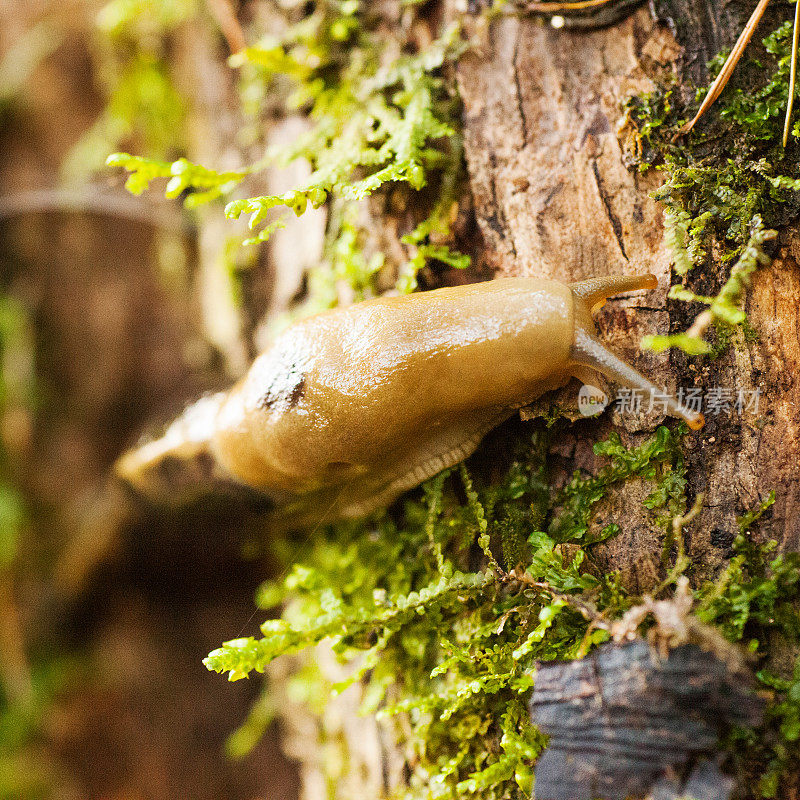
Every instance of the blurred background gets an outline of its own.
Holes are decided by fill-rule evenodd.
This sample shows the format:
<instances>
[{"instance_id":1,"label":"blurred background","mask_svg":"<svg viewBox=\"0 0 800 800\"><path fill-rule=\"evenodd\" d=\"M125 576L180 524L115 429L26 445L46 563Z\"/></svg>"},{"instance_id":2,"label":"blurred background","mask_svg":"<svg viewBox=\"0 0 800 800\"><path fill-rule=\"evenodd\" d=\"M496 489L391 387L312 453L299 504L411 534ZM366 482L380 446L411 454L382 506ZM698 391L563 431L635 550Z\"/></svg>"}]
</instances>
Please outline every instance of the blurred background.
<instances>
[{"instance_id":1,"label":"blurred background","mask_svg":"<svg viewBox=\"0 0 800 800\"><path fill-rule=\"evenodd\" d=\"M218 798L295 798L297 779L266 713L255 724L268 733L245 758L233 758L238 745L228 737L246 717L261 688L255 680L229 684L203 667L202 658L225 639L258 631L252 593L271 567L248 543L241 517L223 507L211 514L123 520L107 484L110 467L123 448L203 391L223 385L243 370L268 319L282 312L298 290L304 266L320 256L325 212L307 215L302 246L291 248L281 283L275 287L266 252L241 250L242 227L224 219L220 202L189 215L156 192L137 198L123 190L124 176L104 166L107 155L120 149L165 161L183 157L229 169L262 152L266 138L294 137L301 121L276 114L257 83L245 84L226 59L241 43L240 20L261 32L287 25L299 4L241 3L235 8L226 0L59 0L4 0L0 4L0 602L0 798ZM287 173L276 169L261 179L280 186ZM269 248L287 248L278 238Z\"/></svg>"}]
</instances>

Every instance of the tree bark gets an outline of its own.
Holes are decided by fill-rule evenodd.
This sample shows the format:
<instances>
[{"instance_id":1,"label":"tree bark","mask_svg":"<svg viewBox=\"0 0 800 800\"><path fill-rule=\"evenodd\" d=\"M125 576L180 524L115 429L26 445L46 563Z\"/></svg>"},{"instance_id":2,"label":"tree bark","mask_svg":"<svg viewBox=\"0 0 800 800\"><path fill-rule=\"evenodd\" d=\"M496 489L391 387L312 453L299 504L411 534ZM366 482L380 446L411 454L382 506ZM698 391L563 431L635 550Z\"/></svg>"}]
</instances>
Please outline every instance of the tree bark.
<instances>
[{"instance_id":1,"label":"tree bark","mask_svg":"<svg viewBox=\"0 0 800 800\"><path fill-rule=\"evenodd\" d=\"M663 237L662 211L649 194L660 182L655 169L643 174L627 167L627 134L623 104L628 96L654 89L653 78L673 72L684 95L708 80L706 61L737 37L750 9L714 2L700 5L664 0L657 4L658 21L643 7L616 25L599 30L555 30L539 18L505 17L490 27L483 47L462 57L457 72L464 105L465 149L477 216L490 258L499 275L536 275L571 281L596 275L653 272L659 279L657 291L610 301L596 319L601 336L613 349L666 389L720 386L761 391L758 413L709 416L705 429L686 438L690 493L705 492L705 510L686 538L694 580L712 577L729 556L738 517L773 488L777 496L769 532L786 549L798 549L800 530L797 514L798 477L793 465L798 444L796 367L799 356L795 307L800 287L794 263L800 245L790 233L781 233L781 248L773 268L759 272L747 303L748 317L760 336L753 344L739 340L719 359L696 366L679 353L670 356L639 352L638 343L643 334L677 332L689 326L683 308L665 298L671 279L671 257ZM594 550L600 569L621 571L626 586L636 593L649 590L660 579L663 535L641 503L648 489L636 481L626 483L598 507L595 524L620 523L621 533ZM615 412L597 421L578 421L559 441L552 452L562 466L562 480L576 468L596 469L590 445L616 425L625 427L624 440L634 444L660 421L658 414L620 415ZM721 285L724 267L709 282ZM772 29L768 18L761 23L762 35Z\"/></svg>"},{"instance_id":2,"label":"tree bark","mask_svg":"<svg viewBox=\"0 0 800 800\"><path fill-rule=\"evenodd\" d=\"M539 666L530 712L538 727L549 736L548 747L536 763L536 797L540 800L575 800L598 797L611 800L650 796L653 788L670 799L682 796L728 800L734 781L724 776L703 755L713 752L722 729L728 724L756 725L763 717L763 701L752 692L753 677L746 668L732 669L724 659L696 644L683 644L662 655L642 639L620 644L607 644L585 658L569 662L548 662ZM707 775L713 791L701 794L686 790L675 777L685 769L690 775L698 769ZM694 758L700 758L692 770L686 768Z\"/></svg>"},{"instance_id":3,"label":"tree bark","mask_svg":"<svg viewBox=\"0 0 800 800\"><path fill-rule=\"evenodd\" d=\"M657 80L672 78L685 99L708 80L707 61L736 39L752 9L739 3L656 0L652 9L641 7L614 25L600 29L554 29L542 18L509 15L470 32L476 45L460 59L457 70L470 189L484 248L482 259L500 276L540 276L571 282L600 275L651 272L659 278L657 290L610 300L596 319L601 338L614 350L665 389L727 387L761 392L757 413L709 415L705 429L685 439L690 498L704 492L704 509L685 535L693 584L714 577L731 556L738 516L757 505L772 488L778 497L761 535L776 538L785 551L800 547L800 480L794 466L800 434L797 418L800 331L796 311L800 293L800 239L786 230L779 233L780 250L772 267L758 272L745 309L759 336L753 343L739 337L724 355L695 364L679 353L658 355L638 349L643 335L684 331L691 322L683 306L666 299L672 279L672 256L665 242L661 208L651 196L662 180L656 169L641 173L631 166L624 102L628 97L655 89ZM653 486L637 479L627 481L597 505L592 522L598 529L616 521L621 533L592 549L597 569L619 572L627 589L636 595L652 590L665 576L662 552L664 533L642 502ZM664 419L657 411L622 415L614 411L594 420L578 419L551 447L552 482L565 482L576 468L594 472L602 465L591 445L617 429L628 446L643 442ZM376 785L388 792L401 777L402 755L389 745L378 759L362 757L365 734L374 745L387 742L385 732L348 724L358 700L332 710L329 730L348 741L352 772L360 771L362 791L350 796L373 796ZM306 767L306 798L323 797L313 751L318 747L297 749L296 743L308 734L292 735L292 749ZM707 277L711 293L726 279L726 268L718 263ZM772 9L761 23L761 35L776 27L779 11ZM560 398L576 394L574 382Z\"/></svg>"},{"instance_id":4,"label":"tree bark","mask_svg":"<svg viewBox=\"0 0 800 800\"><path fill-rule=\"evenodd\" d=\"M766 532L788 550L800 548L800 483L795 464L800 428L797 417L800 330L796 310L800 296L800 237L781 230L777 261L757 275L748 300L748 317L760 336L756 342L739 341L719 359L696 366L679 354L658 356L638 351L642 335L681 331L688 326L684 308L667 300L672 258L664 242L661 208L649 195L659 184L659 173L631 170L623 104L626 97L653 89L655 80L673 73L685 97L708 80L706 61L736 38L751 9L740 2L654 0L654 12L644 7L604 29L556 30L540 17L507 17L494 21L475 48L463 56L456 71L464 108L464 130L470 189L484 244L483 259L498 275L536 275L569 281L607 274L655 273L660 281L657 291L610 301L597 318L601 337L618 353L665 388L722 386L763 391L758 414L709 416L705 430L686 438L690 494L705 493L705 509L686 535L693 581L713 577L730 556L737 516L754 506L772 488L778 497ZM339 796L375 798L402 782L404 759L385 728L374 720L357 717L357 685L328 707L321 721L289 705L287 747L303 766L306 798L324 798L335 779ZM599 528L616 521L621 533L592 551L599 570L619 570L629 591L645 593L661 580L663 531L641 503L652 487L631 479L598 505L593 522ZM230 144L231 125L218 112L230 105L231 79L219 62L214 42L193 33L176 47L187 85L197 91L192 104L198 136L191 156L200 163L239 166ZM218 259L231 228L215 208L204 221L198 292L221 300L205 314L210 339L221 350L227 373L239 374L251 353L247 327L218 289ZM552 445L553 481L565 480L578 467L594 472L600 465L590 446L616 428L628 445L644 440L661 420L657 412L633 416L608 413L598 420L579 420ZM283 310L299 287L302 270L319 255L325 212L318 212L310 238L308 220L274 237L268 271L281 269L270 298L271 312ZM177 368L159 371L148 362L126 377L125 384L147 385L146 399L166 393ZM335 659L322 648L309 655L333 681L343 678ZM82 317L70 293L70 319L76 320L75 346L86 351ZM58 310L65 303L61 287L75 284L73 273L58 285ZM781 8L761 23L762 33L773 29ZM725 279L722 268L708 278L711 290ZM249 327L254 328L264 306L258 297ZM347 751L338 775L330 768L338 753ZM281 184L281 175L270 174L268 193ZM289 120L283 136L296 135ZM263 131L265 140L280 131Z\"/></svg>"}]
</instances>

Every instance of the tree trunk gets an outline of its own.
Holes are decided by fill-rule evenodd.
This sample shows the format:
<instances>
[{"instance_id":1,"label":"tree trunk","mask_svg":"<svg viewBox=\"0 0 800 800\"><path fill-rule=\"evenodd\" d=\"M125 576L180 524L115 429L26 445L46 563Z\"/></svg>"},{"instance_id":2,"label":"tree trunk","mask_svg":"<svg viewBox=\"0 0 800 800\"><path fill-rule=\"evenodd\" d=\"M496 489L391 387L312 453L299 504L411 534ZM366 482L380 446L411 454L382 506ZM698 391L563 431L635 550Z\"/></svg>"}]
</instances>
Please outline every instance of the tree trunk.
<instances>
[{"instance_id":1,"label":"tree trunk","mask_svg":"<svg viewBox=\"0 0 800 800\"><path fill-rule=\"evenodd\" d=\"M665 242L661 208L650 195L661 184L660 172L632 169L624 104L628 97L655 89L655 82L672 76L685 99L709 80L707 60L734 42L752 10L739 3L725 4L716 0L698 6L681 0L658 0L655 10L641 7L614 25L599 29L556 29L541 18L508 15L470 33L480 43L460 59L456 74L464 108L463 121L470 190L485 249L484 258L500 276L541 276L570 282L600 275L651 272L658 277L658 290L611 300L596 318L602 340L665 389L726 387L761 392L757 411L708 416L705 428L685 439L690 498L703 492L703 511L685 535L693 584L715 576L731 556L738 516L752 508L773 488L777 497L770 521L761 531L789 551L800 547L800 525L796 511L800 481L794 465L800 432L797 423L798 386L794 378L800 356L797 308L800 285L796 264L800 242L790 231L779 231L779 250L772 268L758 272L745 309L759 336L753 343L738 335L732 348L715 360L706 359L698 366L676 351L662 355L639 351L642 336L684 331L690 323L682 306L666 299L672 278L672 255ZM641 503L652 488L643 481L627 480L597 505L592 525L620 524L620 533L592 550L601 571L618 570L627 589L636 595L648 592L664 578L663 531ZM579 420L552 446L553 482L563 482L579 467L594 473L601 466L590 445L617 429L628 446L642 442L664 418L656 411L622 415L615 411L596 420ZM390 750L379 762L361 763L365 786L375 787L381 764L393 764L392 776L403 757ZM726 267L716 264L708 282L717 289L726 279ZM777 27L775 9L760 23L763 34ZM363 749L364 726L358 729L356 752ZM574 382L561 397L576 394Z\"/></svg>"},{"instance_id":2,"label":"tree trunk","mask_svg":"<svg viewBox=\"0 0 800 800\"><path fill-rule=\"evenodd\" d=\"M692 363L679 353L660 356L638 350L642 335L682 331L689 325L684 306L667 300L673 258L665 242L661 208L649 194L660 185L660 173L630 167L631 136L623 101L672 76L684 98L709 81L706 61L735 40L751 9L740 1L654 0L654 12L642 6L607 28L556 29L540 16L497 17L486 30L472 17L474 47L457 64L469 184L483 243L482 261L492 266L496 275L533 275L570 281L602 275L654 272L659 289L610 301L597 318L599 333L612 349L667 389L726 387L762 391L758 413L709 415L706 428L685 438L690 496L705 493L704 510L685 535L693 582L714 576L729 557L739 515L756 505L771 488L777 495L769 526L761 529L788 550L800 549L800 524L797 520L800 484L794 465L800 431L796 421L797 385L793 377L800 361L800 333L796 310L800 296L800 239L789 230L781 231L775 264L757 275L747 302L748 319L759 335L755 342L740 340L718 359ZM358 716L359 686L353 686L314 717L300 704L285 704L286 748L301 763L306 799L319 800L331 796L375 799L403 782L405 759L384 723ZM653 487L638 479L625 481L595 507L593 523L598 529L617 522L621 533L592 550L598 569L620 571L624 584L634 595L648 592L664 578L663 534L641 502ZM176 61L190 96L197 139L190 144L192 160L222 166L239 164L232 135L239 122L228 115L234 80L220 62L215 40L192 30L176 44ZM252 352L267 290L256 285L247 310L251 319L242 322L220 278L219 260L232 229L213 208L202 217L198 293L206 299L204 322L209 339L223 355L225 373L239 375ZM632 415L611 412L596 420L579 419L551 446L552 482L564 482L577 467L594 473L600 465L590 445L617 429L628 446L643 441L662 420L657 411ZM259 272L265 283L274 278L269 311L282 312L300 288L304 269L320 257L325 221L323 210L280 231L270 243L269 270ZM167 394L179 367L159 371L148 362L125 376L125 384L147 385L146 399ZM343 679L342 667L323 645L305 656L333 682ZM294 117L262 132L264 140L294 139L303 123ZM76 347L87 351L82 317L70 309ZM724 281L727 268L717 264L706 278L710 295ZM274 170L259 191L278 192L286 179ZM769 32L785 8L772 8L760 28ZM288 666L280 662L271 673L276 684L286 681ZM55 288L60 310L65 279ZM575 395L574 383L561 396Z\"/></svg>"},{"instance_id":3,"label":"tree trunk","mask_svg":"<svg viewBox=\"0 0 800 800\"><path fill-rule=\"evenodd\" d=\"M638 352L642 335L685 330L688 321L666 294L671 282L671 255L663 239L662 211L649 194L660 182L655 169L643 174L627 167L624 101L633 94L654 89L653 78L673 72L685 95L708 81L706 62L723 47L732 44L746 20L750 9L714 2L702 5L666 0L658 4L659 21L644 7L616 25L599 30L557 30L535 18L507 18L492 24L482 48L461 58L458 81L464 104L465 148L477 216L492 261L501 275L540 275L570 282L596 275L652 272L658 277L659 289L637 297L610 301L597 318L599 332L610 346L667 389L716 386L761 391L757 413L707 416L706 428L686 440L691 492L705 492L704 511L686 538L694 580L713 576L726 559L737 528L736 518L773 488L777 496L770 534L790 551L799 548L800 526L795 512L799 485L795 463L799 435L795 410L799 392L794 379L798 358L795 309L800 288L795 267L796 238L787 231L780 236L781 249L772 269L759 272L747 304L748 317L760 336L753 344L740 340L715 362L708 358L699 369L678 352L670 357ZM628 481L597 511L596 524L620 523L621 533L595 550L601 568L621 570L627 588L638 593L650 589L659 578L663 532L648 522L641 504L645 488ZM622 424L629 444L660 421L655 414L614 416L577 423L556 446L568 476L575 467L595 468L589 443ZM764 34L772 29L768 19L760 24ZM724 267L710 281L721 284Z\"/></svg>"}]
</instances>

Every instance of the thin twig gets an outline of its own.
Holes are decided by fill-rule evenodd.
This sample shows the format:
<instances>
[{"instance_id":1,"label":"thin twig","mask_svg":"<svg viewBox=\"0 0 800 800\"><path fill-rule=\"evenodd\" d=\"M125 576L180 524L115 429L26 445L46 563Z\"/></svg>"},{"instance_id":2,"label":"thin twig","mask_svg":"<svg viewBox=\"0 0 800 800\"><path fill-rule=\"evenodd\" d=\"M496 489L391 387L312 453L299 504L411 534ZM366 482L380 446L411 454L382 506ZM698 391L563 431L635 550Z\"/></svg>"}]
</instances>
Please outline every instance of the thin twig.
<instances>
[{"instance_id":1,"label":"thin twig","mask_svg":"<svg viewBox=\"0 0 800 800\"><path fill-rule=\"evenodd\" d=\"M717 99L727 84L746 47L750 41L768 5L771 0L760 0L757 6L735 44L717 77L714 81L694 118L680 129L673 139L674 140L690 131L696 123Z\"/></svg>"},{"instance_id":2,"label":"thin twig","mask_svg":"<svg viewBox=\"0 0 800 800\"><path fill-rule=\"evenodd\" d=\"M787 146L790 129L795 90L797 60L798 44L798 35L800 31L800 0L796 0L795 7L795 13L790 69L789 92L783 135L782 144L784 148Z\"/></svg>"},{"instance_id":3,"label":"thin twig","mask_svg":"<svg viewBox=\"0 0 800 800\"><path fill-rule=\"evenodd\" d=\"M574 11L597 7L608 4L614 0L574 0L566 2L561 2L558 0L535 0L525 4L525 10L543 13L551 13L565 11Z\"/></svg>"},{"instance_id":4,"label":"thin twig","mask_svg":"<svg viewBox=\"0 0 800 800\"><path fill-rule=\"evenodd\" d=\"M574 595L558 590L548 583L543 581L538 581L518 569L499 575L501 582L516 581L529 588L539 589L564 602L580 613L586 620L592 622L595 628L609 629L609 624L603 620L603 616L591 602L583 600Z\"/></svg>"},{"instance_id":5,"label":"thin twig","mask_svg":"<svg viewBox=\"0 0 800 800\"><path fill-rule=\"evenodd\" d=\"M704 497L704 493L699 493L696 498L692 507L688 513L674 517L672 521L673 534L676 539L681 538L680 536L682 529L697 517L702 509Z\"/></svg>"},{"instance_id":6,"label":"thin twig","mask_svg":"<svg viewBox=\"0 0 800 800\"><path fill-rule=\"evenodd\" d=\"M701 339L713 321L713 316L711 311L707 309L700 313L685 334L691 338Z\"/></svg>"},{"instance_id":7,"label":"thin twig","mask_svg":"<svg viewBox=\"0 0 800 800\"><path fill-rule=\"evenodd\" d=\"M179 211L171 204L163 203L157 207L122 192L109 191L103 187L90 184L77 189L45 189L25 191L7 195L0 195L0 220L36 213L82 213L118 217L179 233L185 230L186 224Z\"/></svg>"}]
</instances>

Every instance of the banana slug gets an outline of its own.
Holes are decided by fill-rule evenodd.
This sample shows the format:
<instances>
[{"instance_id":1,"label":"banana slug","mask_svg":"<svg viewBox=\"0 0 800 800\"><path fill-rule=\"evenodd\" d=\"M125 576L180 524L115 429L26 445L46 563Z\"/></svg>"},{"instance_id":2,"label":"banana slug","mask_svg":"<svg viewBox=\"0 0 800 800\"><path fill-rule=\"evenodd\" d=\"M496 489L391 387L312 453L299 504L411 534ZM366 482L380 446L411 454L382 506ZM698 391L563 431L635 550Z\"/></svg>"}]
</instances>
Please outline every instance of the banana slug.
<instances>
[{"instance_id":1,"label":"banana slug","mask_svg":"<svg viewBox=\"0 0 800 800\"><path fill-rule=\"evenodd\" d=\"M510 278L396 297L380 297L294 322L252 365L248 373L227 392L210 395L193 404L157 439L125 453L116 464L117 474L147 499L166 503L188 490L199 492L221 481L255 490L274 502L278 517L297 526L333 519L363 517L436 473L470 455L489 430L544 393L595 370L623 386L649 391L657 387L608 350L596 337L591 314L607 297L624 291L655 288L656 278L650 274L630 277L605 277L569 284L538 278ZM698 430L703 424L703 416L669 400L668 411Z\"/></svg>"}]
</instances>

